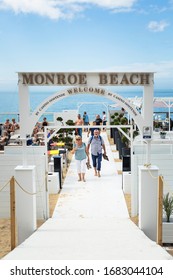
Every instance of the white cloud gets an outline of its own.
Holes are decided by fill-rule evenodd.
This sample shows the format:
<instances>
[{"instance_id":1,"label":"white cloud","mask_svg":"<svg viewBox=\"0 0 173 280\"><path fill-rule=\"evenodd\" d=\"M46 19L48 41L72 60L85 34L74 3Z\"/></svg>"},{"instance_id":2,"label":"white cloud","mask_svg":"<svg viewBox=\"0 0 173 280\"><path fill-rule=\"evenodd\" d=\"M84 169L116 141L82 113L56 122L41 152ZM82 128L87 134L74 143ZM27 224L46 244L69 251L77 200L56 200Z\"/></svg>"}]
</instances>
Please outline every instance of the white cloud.
<instances>
[{"instance_id":1,"label":"white cloud","mask_svg":"<svg viewBox=\"0 0 173 280\"><path fill-rule=\"evenodd\" d=\"M110 72L133 72L154 72L155 74L156 79L171 79L172 81L173 75L173 60L169 60L171 61L160 61L156 63L138 63L138 62L130 64L122 65L117 65L116 67L112 67L107 69L97 69L97 71Z\"/></svg>"},{"instance_id":2,"label":"white cloud","mask_svg":"<svg viewBox=\"0 0 173 280\"><path fill-rule=\"evenodd\" d=\"M161 21L159 22L155 21L151 21L148 25L148 29L154 32L160 32L164 31L164 29L168 26L170 25L165 21Z\"/></svg>"},{"instance_id":3,"label":"white cloud","mask_svg":"<svg viewBox=\"0 0 173 280\"><path fill-rule=\"evenodd\" d=\"M18 14L19 13L34 13L38 14L42 16L46 16L52 19L60 18L64 16L63 15L60 9L56 7L56 2L52 0L28 0L0 0L0 8L2 9L11 10Z\"/></svg>"},{"instance_id":4,"label":"white cloud","mask_svg":"<svg viewBox=\"0 0 173 280\"><path fill-rule=\"evenodd\" d=\"M94 4L98 6L103 7L110 9L121 8L129 8L133 6L133 5L137 0L107 0L79 0L73 1L67 0L67 2L71 2L82 3Z\"/></svg>"},{"instance_id":5,"label":"white cloud","mask_svg":"<svg viewBox=\"0 0 173 280\"><path fill-rule=\"evenodd\" d=\"M103 8L113 10L119 10L128 11L134 4L138 0L82 0L0 0L0 9L12 10L16 13L34 13L39 15L48 17L52 19L71 18L75 16L78 13L86 9L90 5L94 5Z\"/></svg>"}]
</instances>

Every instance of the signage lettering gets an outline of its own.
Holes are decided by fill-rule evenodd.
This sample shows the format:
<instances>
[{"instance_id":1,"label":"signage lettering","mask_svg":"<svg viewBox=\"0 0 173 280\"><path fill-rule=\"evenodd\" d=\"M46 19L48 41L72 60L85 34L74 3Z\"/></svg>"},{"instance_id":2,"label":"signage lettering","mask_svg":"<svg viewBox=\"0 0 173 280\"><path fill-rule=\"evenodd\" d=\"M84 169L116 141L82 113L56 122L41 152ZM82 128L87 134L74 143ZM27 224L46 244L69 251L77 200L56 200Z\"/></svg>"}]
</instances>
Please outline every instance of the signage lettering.
<instances>
[{"instance_id":1,"label":"signage lettering","mask_svg":"<svg viewBox=\"0 0 173 280\"><path fill-rule=\"evenodd\" d=\"M105 86L105 85L110 86L115 86L113 85L122 86L126 86L133 85L131 86L150 85L153 81L153 73L97 73L47 73L41 72L43 73L19 73L20 81L25 85L36 85L40 86L47 85L57 85L61 86L78 85L88 85L91 83L96 85Z\"/></svg>"}]
</instances>

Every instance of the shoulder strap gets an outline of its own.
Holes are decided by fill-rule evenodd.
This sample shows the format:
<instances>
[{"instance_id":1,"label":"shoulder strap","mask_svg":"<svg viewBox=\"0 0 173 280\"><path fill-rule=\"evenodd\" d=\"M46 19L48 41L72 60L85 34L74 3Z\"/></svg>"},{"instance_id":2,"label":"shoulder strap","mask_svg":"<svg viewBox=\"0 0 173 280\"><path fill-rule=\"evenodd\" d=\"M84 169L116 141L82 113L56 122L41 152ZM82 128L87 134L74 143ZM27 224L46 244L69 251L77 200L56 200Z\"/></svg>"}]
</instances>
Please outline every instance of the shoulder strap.
<instances>
[{"instance_id":1,"label":"shoulder strap","mask_svg":"<svg viewBox=\"0 0 173 280\"><path fill-rule=\"evenodd\" d=\"M99 134L99 138L101 142L101 146L103 143L103 141L101 136ZM92 141L94 136L92 135L90 139L90 145Z\"/></svg>"},{"instance_id":2,"label":"shoulder strap","mask_svg":"<svg viewBox=\"0 0 173 280\"><path fill-rule=\"evenodd\" d=\"M93 135L92 135L89 140L90 145L93 139Z\"/></svg>"},{"instance_id":3,"label":"shoulder strap","mask_svg":"<svg viewBox=\"0 0 173 280\"><path fill-rule=\"evenodd\" d=\"M101 142L101 146L103 143L103 141L101 136L99 134L99 138Z\"/></svg>"}]
</instances>

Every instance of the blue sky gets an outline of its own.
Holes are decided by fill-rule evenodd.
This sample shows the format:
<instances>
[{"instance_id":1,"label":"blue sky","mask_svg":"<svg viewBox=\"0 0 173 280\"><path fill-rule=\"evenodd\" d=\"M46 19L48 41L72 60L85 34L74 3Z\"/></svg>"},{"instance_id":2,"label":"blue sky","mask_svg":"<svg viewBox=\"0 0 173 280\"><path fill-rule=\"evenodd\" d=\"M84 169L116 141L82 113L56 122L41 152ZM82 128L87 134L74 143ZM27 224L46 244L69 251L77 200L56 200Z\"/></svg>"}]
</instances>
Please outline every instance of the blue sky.
<instances>
[{"instance_id":1,"label":"blue sky","mask_svg":"<svg viewBox=\"0 0 173 280\"><path fill-rule=\"evenodd\" d=\"M155 88L173 88L173 0L81 0L0 0L0 90L17 90L17 71L47 71L61 72L66 71L109 71L113 72L138 71L149 71L156 72L155 77Z\"/></svg>"}]
</instances>

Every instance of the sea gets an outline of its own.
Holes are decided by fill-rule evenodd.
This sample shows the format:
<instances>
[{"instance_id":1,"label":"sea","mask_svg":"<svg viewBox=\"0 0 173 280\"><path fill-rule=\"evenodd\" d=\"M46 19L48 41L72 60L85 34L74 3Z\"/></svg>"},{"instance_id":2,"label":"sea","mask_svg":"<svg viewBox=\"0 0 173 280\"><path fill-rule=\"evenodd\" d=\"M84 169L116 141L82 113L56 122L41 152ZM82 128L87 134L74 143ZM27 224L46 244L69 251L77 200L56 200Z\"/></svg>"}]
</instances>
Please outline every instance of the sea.
<instances>
[{"instance_id":1,"label":"sea","mask_svg":"<svg viewBox=\"0 0 173 280\"><path fill-rule=\"evenodd\" d=\"M53 121L53 115L49 112L61 112L65 110L77 110L82 116L85 110L89 116L89 120L92 121L95 119L95 115L98 114L102 115L102 111L107 111L107 108L111 110L111 106L114 102L104 97L92 94L81 94L70 96L56 102L56 103L49 107L45 114L41 117L40 122L45 115L49 121ZM4 123L7 118L11 119L12 118L16 118L17 122L19 119L19 101L18 94L17 90L15 91L0 91L0 123ZM56 91L43 91L30 91L30 106L31 112L42 102L49 96L54 94ZM120 89L114 92L126 98L142 97L143 93L143 89L138 89L131 90L126 88L126 90ZM173 89L154 89L154 97L173 97ZM168 108L154 108L154 112L158 119L165 119ZM171 107L171 117L173 120L173 107ZM116 109L120 109L117 106Z\"/></svg>"}]
</instances>

